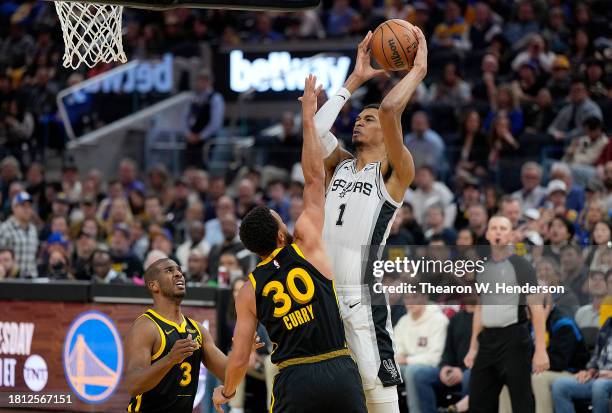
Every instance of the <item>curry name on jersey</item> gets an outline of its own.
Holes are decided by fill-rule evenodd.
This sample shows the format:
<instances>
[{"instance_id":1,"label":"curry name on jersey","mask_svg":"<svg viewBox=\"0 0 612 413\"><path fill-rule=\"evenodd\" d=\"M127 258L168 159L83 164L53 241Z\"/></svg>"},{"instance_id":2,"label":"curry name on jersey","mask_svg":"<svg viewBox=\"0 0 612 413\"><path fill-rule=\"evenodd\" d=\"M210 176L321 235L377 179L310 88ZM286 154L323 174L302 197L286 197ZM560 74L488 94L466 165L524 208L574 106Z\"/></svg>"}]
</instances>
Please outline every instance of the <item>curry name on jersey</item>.
<instances>
[{"instance_id":1,"label":"curry name on jersey","mask_svg":"<svg viewBox=\"0 0 612 413\"><path fill-rule=\"evenodd\" d=\"M161 344L159 350L150 357L152 365L170 352L176 341L187 338L190 334L192 339L196 340L200 346L193 354L181 362L173 366L170 370L154 388L147 392L132 398L127 408L127 412L158 413L166 412L181 413L191 413L192 411L198 384L200 364L203 356L202 351L203 337L197 322L187 317L183 317L183 323L179 325L161 316L153 310L150 309L140 316L146 317L155 323L161 338Z\"/></svg>"},{"instance_id":2,"label":"curry name on jersey","mask_svg":"<svg viewBox=\"0 0 612 413\"><path fill-rule=\"evenodd\" d=\"M356 168L356 159L347 159L338 165L327 188L325 204L325 219L323 237L328 255L331 260L333 274L338 285L354 285L365 284L364 277L361 264L365 246L379 246L384 245L388 236L393 219L397 210L401 205L392 198L387 191L381 171L381 162L368 163L360 172Z\"/></svg>"},{"instance_id":3,"label":"curry name on jersey","mask_svg":"<svg viewBox=\"0 0 612 413\"><path fill-rule=\"evenodd\" d=\"M346 349L344 330L335 293L333 281L325 277L311 264L306 260L296 243L276 250L269 257L262 261L249 276L256 294L257 317L266 328L274 347L271 358L273 363L277 364L290 359L314 356L339 350Z\"/></svg>"}]
</instances>

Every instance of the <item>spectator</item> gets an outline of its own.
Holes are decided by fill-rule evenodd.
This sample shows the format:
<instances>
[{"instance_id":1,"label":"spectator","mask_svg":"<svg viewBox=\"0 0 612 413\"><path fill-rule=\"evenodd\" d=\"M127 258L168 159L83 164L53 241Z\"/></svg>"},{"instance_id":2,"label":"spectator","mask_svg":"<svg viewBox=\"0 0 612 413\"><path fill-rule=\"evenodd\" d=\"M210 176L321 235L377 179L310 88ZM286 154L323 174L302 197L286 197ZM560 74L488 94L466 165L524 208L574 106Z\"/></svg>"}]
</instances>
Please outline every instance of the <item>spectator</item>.
<instances>
[{"instance_id":1,"label":"spectator","mask_svg":"<svg viewBox=\"0 0 612 413\"><path fill-rule=\"evenodd\" d=\"M609 76L606 75L605 66L604 62L598 59L593 58L586 61L586 82L589 95L594 99L599 101L604 100L608 97L608 91L610 87Z\"/></svg>"},{"instance_id":2,"label":"spectator","mask_svg":"<svg viewBox=\"0 0 612 413\"><path fill-rule=\"evenodd\" d=\"M445 5L444 12L444 21L436 26L431 42L434 47L450 48L459 51L468 51L471 47L469 40L469 26L465 21L461 14L461 4L456 0L448 0Z\"/></svg>"},{"instance_id":3,"label":"spectator","mask_svg":"<svg viewBox=\"0 0 612 413\"><path fill-rule=\"evenodd\" d=\"M499 23L500 17L493 14L488 4L484 2L477 2L474 6L475 17L469 32L469 38L472 50L477 51L484 50L490 43L494 36L501 33L502 29Z\"/></svg>"},{"instance_id":4,"label":"spectator","mask_svg":"<svg viewBox=\"0 0 612 413\"><path fill-rule=\"evenodd\" d=\"M128 278L138 277L142 277L144 272L142 262L131 252L129 243L130 237L130 230L129 226L123 223L114 227L111 233L111 238L110 245L112 260L112 265L114 270L119 273L124 273Z\"/></svg>"},{"instance_id":5,"label":"spectator","mask_svg":"<svg viewBox=\"0 0 612 413\"><path fill-rule=\"evenodd\" d=\"M15 261L15 256L13 250L9 248L0 248L0 280L5 279L14 279L21 278L20 270Z\"/></svg>"},{"instance_id":6,"label":"spectator","mask_svg":"<svg viewBox=\"0 0 612 413\"><path fill-rule=\"evenodd\" d=\"M448 325L449 321L436 304L428 304L426 294L415 293L405 295L405 304L408 313L400 319L394 329L395 343L397 348L396 360L400 367L402 375L406 385L408 404L410 411L420 411L419 407L420 401L418 397L416 373L425 366L435 367L439 364L444 348Z\"/></svg>"},{"instance_id":7,"label":"spectator","mask_svg":"<svg viewBox=\"0 0 612 413\"><path fill-rule=\"evenodd\" d=\"M575 228L568 219L561 215L555 215L553 219L550 221L545 245L544 254L546 256L550 256L558 262L560 262L561 251L564 246L569 245L574 235Z\"/></svg>"},{"instance_id":8,"label":"spectator","mask_svg":"<svg viewBox=\"0 0 612 413\"><path fill-rule=\"evenodd\" d=\"M174 234L177 235L177 239L181 242L183 241L183 232L186 214L190 192L189 184L185 178L180 178L175 181L175 183L172 200L166 211L167 218L171 227L175 229Z\"/></svg>"},{"instance_id":9,"label":"spectator","mask_svg":"<svg viewBox=\"0 0 612 413\"><path fill-rule=\"evenodd\" d=\"M453 107L461 107L469 103L472 99L470 85L459 76L457 65L453 61L445 64L441 80L433 84L430 88L427 100L428 103L434 105L445 105ZM456 4L454 0L450 0L447 4Z\"/></svg>"},{"instance_id":10,"label":"spectator","mask_svg":"<svg viewBox=\"0 0 612 413\"><path fill-rule=\"evenodd\" d=\"M433 236L438 236L444 239L446 245L454 245L456 242L457 235L455 230L445 225L444 209L442 205L436 203L428 207L426 214L425 231L424 235L427 241L431 240Z\"/></svg>"},{"instance_id":11,"label":"spectator","mask_svg":"<svg viewBox=\"0 0 612 413\"><path fill-rule=\"evenodd\" d=\"M578 185L584 186L591 180L595 178L596 171L595 164L609 140L607 136L603 133L603 127L601 119L593 116L584 120L583 125L583 129L587 134L572 139L571 143L567 148L564 156L562 160L569 164Z\"/></svg>"},{"instance_id":12,"label":"spectator","mask_svg":"<svg viewBox=\"0 0 612 413\"><path fill-rule=\"evenodd\" d=\"M253 184L251 180L245 178L240 181L237 188L236 205L237 214L239 218L243 218L253 208L259 204L258 200L256 198L256 188Z\"/></svg>"},{"instance_id":13,"label":"spectator","mask_svg":"<svg viewBox=\"0 0 612 413\"><path fill-rule=\"evenodd\" d=\"M563 55L557 55L553 61L552 66L552 75L546 86L549 90L552 97L555 101L560 101L565 99L568 95L570 90L571 78L570 63L567 57Z\"/></svg>"},{"instance_id":14,"label":"spectator","mask_svg":"<svg viewBox=\"0 0 612 413\"><path fill-rule=\"evenodd\" d=\"M53 280L64 280L71 279L74 277L70 272L70 265L68 257L65 252L59 249L54 249L56 250L51 251L49 258L48 265L45 271L46 276Z\"/></svg>"},{"instance_id":15,"label":"spectator","mask_svg":"<svg viewBox=\"0 0 612 413\"><path fill-rule=\"evenodd\" d=\"M571 84L569 97L570 103L563 107L548 129L548 133L552 135L557 141L566 141L579 136L584 133L583 126L586 119L590 117L595 117L602 120L602 112L598 105L589 98L587 88L583 80L575 78Z\"/></svg>"},{"instance_id":16,"label":"spectator","mask_svg":"<svg viewBox=\"0 0 612 413\"><path fill-rule=\"evenodd\" d=\"M486 208L481 204L474 204L469 207L467 211L468 221L468 229L475 235L474 244L479 245L484 245L489 244L485 237L487 226L488 218L488 214Z\"/></svg>"},{"instance_id":17,"label":"spectator","mask_svg":"<svg viewBox=\"0 0 612 413\"><path fill-rule=\"evenodd\" d=\"M420 225L424 225L426 218L426 212L429 207L436 203L440 203L444 209L444 227L452 227L456 216L456 206L453 202L453 194L444 183L435 180L436 176L433 167L424 165L417 168L415 178L416 190L408 189L404 198L404 200L412 205L416 222Z\"/></svg>"},{"instance_id":18,"label":"spectator","mask_svg":"<svg viewBox=\"0 0 612 413\"><path fill-rule=\"evenodd\" d=\"M589 272L588 283L588 291L590 296L591 302L579 308L575 316L576 322L580 328L593 327L600 328L600 316L601 304L608 294L605 273L599 270L592 270Z\"/></svg>"},{"instance_id":19,"label":"spectator","mask_svg":"<svg viewBox=\"0 0 612 413\"><path fill-rule=\"evenodd\" d=\"M571 40L571 61L572 67L581 68L583 64L585 64L594 53L594 47L591 35L590 34L586 27L578 27L574 32L573 38Z\"/></svg>"},{"instance_id":20,"label":"spectator","mask_svg":"<svg viewBox=\"0 0 612 413\"><path fill-rule=\"evenodd\" d=\"M97 246L95 238L85 232L81 231L76 239L75 246L71 261L72 265L71 273L74 275L76 279L83 280L88 280L91 273L90 263L93 253Z\"/></svg>"},{"instance_id":21,"label":"spectator","mask_svg":"<svg viewBox=\"0 0 612 413\"><path fill-rule=\"evenodd\" d=\"M525 211L531 208L538 208L547 196L547 192L545 188L541 186L542 173L542 169L540 165L534 162L525 162L521 168L521 178L522 188L512 194L513 197L519 200L522 210Z\"/></svg>"},{"instance_id":22,"label":"spectator","mask_svg":"<svg viewBox=\"0 0 612 413\"><path fill-rule=\"evenodd\" d=\"M564 182L567 195L566 204L566 208L571 211L572 210L578 213L584 208L585 200L585 190L578 185L574 184L574 180L570 169L568 165L562 162L556 162L551 166L550 173L550 180L560 180Z\"/></svg>"},{"instance_id":23,"label":"spectator","mask_svg":"<svg viewBox=\"0 0 612 413\"><path fill-rule=\"evenodd\" d=\"M252 43L256 43L263 44L283 40L284 36L280 33L276 32L273 28L273 24L271 16L268 12L261 12L256 14L256 19L255 26L249 40Z\"/></svg>"},{"instance_id":24,"label":"spectator","mask_svg":"<svg viewBox=\"0 0 612 413\"><path fill-rule=\"evenodd\" d=\"M203 285L214 286L218 285L216 279L211 278L206 269L208 265L208 257L198 249L194 249L189 252L188 259L187 270L185 275L188 283L197 283Z\"/></svg>"},{"instance_id":25,"label":"spectator","mask_svg":"<svg viewBox=\"0 0 612 413\"><path fill-rule=\"evenodd\" d=\"M504 36L508 42L513 45L521 45L524 38L529 35L540 31L540 26L533 8L533 5L530 1L524 0L516 3L517 7L516 20L505 25Z\"/></svg>"},{"instance_id":26,"label":"spectator","mask_svg":"<svg viewBox=\"0 0 612 413\"><path fill-rule=\"evenodd\" d=\"M205 238L209 245L213 246L214 245L223 242L223 236L219 217L230 214L235 215L236 211L235 202L228 196L224 195L219 197L215 206L215 213L217 218L211 219L205 223Z\"/></svg>"},{"instance_id":27,"label":"spectator","mask_svg":"<svg viewBox=\"0 0 612 413\"><path fill-rule=\"evenodd\" d=\"M465 114L464 119L461 125L460 136L462 143L460 155L456 170L457 175L472 175L476 177L483 178L487 177L487 157L489 152L487 139L482 132L482 123L479 113L475 110L470 110Z\"/></svg>"},{"instance_id":28,"label":"spectator","mask_svg":"<svg viewBox=\"0 0 612 413\"><path fill-rule=\"evenodd\" d=\"M517 139L511 131L511 126L510 119L507 113L501 110L495 117L492 123L491 131L489 137L489 147L491 148L489 156L489 163L491 167L498 169L500 168L500 161L509 159L515 157L520 145Z\"/></svg>"},{"instance_id":29,"label":"spectator","mask_svg":"<svg viewBox=\"0 0 612 413\"><path fill-rule=\"evenodd\" d=\"M533 34L530 39L526 50L518 54L512 62L512 70L517 71L522 64L529 63L535 64L541 72L550 72L554 61L555 61L555 54L547 49L546 43L540 34Z\"/></svg>"},{"instance_id":30,"label":"spectator","mask_svg":"<svg viewBox=\"0 0 612 413\"><path fill-rule=\"evenodd\" d=\"M288 222L290 219L290 207L291 203L289 199L285 194L286 188L283 182L279 180L273 180L268 185L267 192L267 196L269 200L267 206L271 209L275 211L280 215L284 222Z\"/></svg>"},{"instance_id":31,"label":"spectator","mask_svg":"<svg viewBox=\"0 0 612 413\"><path fill-rule=\"evenodd\" d=\"M463 360L469 349L471 331L474 308L474 304L467 304L463 310L455 314L449 321L444 348L439 366L420 366L414 373L414 380L418 397L420 411L423 413L436 411L436 399L435 390L441 389L451 389L461 386L461 396L467 396L469 389L470 370L464 365ZM456 404L453 411L468 411ZM463 404L467 402L462 400Z\"/></svg>"},{"instance_id":32,"label":"spectator","mask_svg":"<svg viewBox=\"0 0 612 413\"><path fill-rule=\"evenodd\" d=\"M603 267L602 262L602 257L607 249L609 249L612 244L612 226L609 221L604 220L600 220L596 222L590 235L590 239L588 243L591 247L586 251L585 262L586 267L592 270Z\"/></svg>"},{"instance_id":33,"label":"spectator","mask_svg":"<svg viewBox=\"0 0 612 413\"><path fill-rule=\"evenodd\" d=\"M518 69L518 79L512 82L512 87L516 96L518 96L520 104L525 104L535 102L537 95L544 85L540 70L536 65L530 62L527 62L520 65Z\"/></svg>"},{"instance_id":34,"label":"spectator","mask_svg":"<svg viewBox=\"0 0 612 413\"><path fill-rule=\"evenodd\" d=\"M197 79L194 97L191 103L187 120L187 126L188 130L186 138L187 143L185 164L188 166L194 166L198 167L202 164L203 156L202 150L204 142L217 136L223 126L223 121L225 114L225 103L222 95L214 89L214 83L212 74L208 70L204 69L199 72Z\"/></svg>"},{"instance_id":35,"label":"spectator","mask_svg":"<svg viewBox=\"0 0 612 413\"><path fill-rule=\"evenodd\" d=\"M190 221L188 224L188 228L189 236L187 240L177 248L176 253L177 258L183 268L188 268L188 260L191 253L195 250L199 251L205 258L209 254L211 247L205 239L205 228L201 221Z\"/></svg>"},{"instance_id":36,"label":"spectator","mask_svg":"<svg viewBox=\"0 0 612 413\"><path fill-rule=\"evenodd\" d=\"M482 195L480 189L479 181L471 176L467 176L463 183L461 194L456 201L457 207L457 215L454 224L454 229L459 229L464 227L468 224L469 217L467 212L469 207L476 204L481 204L482 200Z\"/></svg>"},{"instance_id":37,"label":"spectator","mask_svg":"<svg viewBox=\"0 0 612 413\"><path fill-rule=\"evenodd\" d=\"M612 317L602 327L598 335L595 353L588 362L585 370L581 370L572 377L560 378L553 383L552 390L555 412L564 413L574 411L573 400L590 400L593 406L593 413L606 413L609 408L609 403L612 396L612 353L610 349L612 345Z\"/></svg>"},{"instance_id":38,"label":"spectator","mask_svg":"<svg viewBox=\"0 0 612 413\"><path fill-rule=\"evenodd\" d=\"M509 85L504 85L493 89L493 94L491 97L490 105L492 109L488 114L484 124L485 131L492 131L492 125L494 120L501 112L505 112L509 119L511 124L510 130L512 134L518 136L524 128L524 119L522 111L519 104L518 96Z\"/></svg>"},{"instance_id":39,"label":"spectator","mask_svg":"<svg viewBox=\"0 0 612 413\"><path fill-rule=\"evenodd\" d=\"M545 134L549 126L552 122L556 113L553 104L553 99L550 92L547 88L544 88L539 90L539 91L534 102L527 103L525 107L525 132L542 136ZM537 150L541 149L538 146Z\"/></svg>"},{"instance_id":40,"label":"spectator","mask_svg":"<svg viewBox=\"0 0 612 413\"><path fill-rule=\"evenodd\" d=\"M292 196L290 203L289 216L289 220L284 222L287 222L288 231L293 235L295 228L295 224L297 220L303 211L304 209L304 202L302 196Z\"/></svg>"},{"instance_id":41,"label":"spectator","mask_svg":"<svg viewBox=\"0 0 612 413\"><path fill-rule=\"evenodd\" d=\"M562 247L559 259L561 272L560 273L560 279L562 283L567 289L572 291L577 297L580 304L587 302L588 298L585 285L588 280L586 268L584 266L584 260L582 256L582 252L579 246L570 244Z\"/></svg>"},{"instance_id":42,"label":"spectator","mask_svg":"<svg viewBox=\"0 0 612 413\"><path fill-rule=\"evenodd\" d=\"M238 223L236 217L230 214L221 215L220 222L223 237L223 241L212 246L209 257L209 273L213 278L217 278L220 261L222 255L229 252L236 256L242 268L251 268L253 257L239 240L238 233Z\"/></svg>"},{"instance_id":43,"label":"spectator","mask_svg":"<svg viewBox=\"0 0 612 413\"><path fill-rule=\"evenodd\" d=\"M328 13L326 27L326 32L329 37L338 37L346 35L349 31L352 20L356 14L356 11L350 7L348 0L334 0L332 9Z\"/></svg>"},{"instance_id":44,"label":"spectator","mask_svg":"<svg viewBox=\"0 0 612 413\"><path fill-rule=\"evenodd\" d=\"M542 35L547 41L550 46L550 49L555 53L567 53L569 48L570 31L567 26L565 14L562 7L555 6L551 8L548 14L548 19L546 27L541 31Z\"/></svg>"},{"instance_id":45,"label":"spectator","mask_svg":"<svg viewBox=\"0 0 612 413\"><path fill-rule=\"evenodd\" d=\"M477 104L484 106L495 100L495 92L500 80L499 79L500 64L498 56L496 54L488 53L482 57L481 70L482 74L480 79L479 79L473 83L472 91L472 95Z\"/></svg>"},{"instance_id":46,"label":"spectator","mask_svg":"<svg viewBox=\"0 0 612 413\"><path fill-rule=\"evenodd\" d=\"M124 158L119 162L118 175L118 180L121 184L125 195L127 195L130 190L134 188L144 188L144 184L137 179L137 172L138 168L136 162L129 158Z\"/></svg>"},{"instance_id":47,"label":"spectator","mask_svg":"<svg viewBox=\"0 0 612 413\"><path fill-rule=\"evenodd\" d=\"M425 112L421 111L414 113L411 122L411 132L404 137L404 142L406 146L410 151L413 156L416 168L427 165L432 168L439 168L444 158L444 154L445 146L444 142L438 133L430 129L429 120Z\"/></svg>"},{"instance_id":48,"label":"spectator","mask_svg":"<svg viewBox=\"0 0 612 413\"><path fill-rule=\"evenodd\" d=\"M4 149L0 153L3 156L11 155L18 159L22 163L24 158L24 147L33 149L32 147L34 143L31 140L35 125L35 120L32 114L24 108L23 104L14 98L13 100L9 102L7 112L0 114L0 143Z\"/></svg>"},{"instance_id":49,"label":"spectator","mask_svg":"<svg viewBox=\"0 0 612 413\"><path fill-rule=\"evenodd\" d=\"M20 192L11 200L12 210L12 214L10 218L0 225L0 246L14 251L15 260L20 271L20 277L38 277L38 272L36 266L36 256L38 248L38 237L36 229L33 223L34 213L32 207L30 194L24 192Z\"/></svg>"},{"instance_id":50,"label":"spectator","mask_svg":"<svg viewBox=\"0 0 612 413\"><path fill-rule=\"evenodd\" d=\"M500 209L499 213L510 221L513 229L517 229L521 215L521 206L519 201L511 196L504 196L501 200L500 205Z\"/></svg>"},{"instance_id":51,"label":"spectator","mask_svg":"<svg viewBox=\"0 0 612 413\"><path fill-rule=\"evenodd\" d=\"M91 260L91 266L92 272L90 273L91 281L95 283L108 284L121 284L129 282L124 273L116 271L113 267L113 262L112 257L109 251L102 249L97 249L92 253Z\"/></svg>"},{"instance_id":52,"label":"spectator","mask_svg":"<svg viewBox=\"0 0 612 413\"><path fill-rule=\"evenodd\" d=\"M570 285L572 278L565 279L569 282L565 285L562 283L561 278L563 273L560 268L558 263L549 257L541 257L536 266L536 273L539 283L548 286L555 286L564 285L565 291L564 293L560 293L552 294L552 305L573 319L576 312L579 306L579 301L576 295L573 291Z\"/></svg>"}]
</instances>

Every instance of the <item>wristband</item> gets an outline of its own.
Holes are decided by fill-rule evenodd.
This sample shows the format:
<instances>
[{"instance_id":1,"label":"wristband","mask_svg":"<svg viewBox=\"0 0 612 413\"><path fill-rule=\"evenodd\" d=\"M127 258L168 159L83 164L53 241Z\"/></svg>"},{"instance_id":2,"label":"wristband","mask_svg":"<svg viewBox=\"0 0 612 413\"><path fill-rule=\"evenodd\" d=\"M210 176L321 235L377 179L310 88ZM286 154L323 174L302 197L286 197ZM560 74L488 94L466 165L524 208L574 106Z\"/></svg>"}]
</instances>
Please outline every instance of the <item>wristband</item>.
<instances>
[{"instance_id":1,"label":"wristband","mask_svg":"<svg viewBox=\"0 0 612 413\"><path fill-rule=\"evenodd\" d=\"M221 394L224 398L225 398L229 400L233 398L236 394L236 390L230 395L228 396L227 397L222 389Z\"/></svg>"}]
</instances>

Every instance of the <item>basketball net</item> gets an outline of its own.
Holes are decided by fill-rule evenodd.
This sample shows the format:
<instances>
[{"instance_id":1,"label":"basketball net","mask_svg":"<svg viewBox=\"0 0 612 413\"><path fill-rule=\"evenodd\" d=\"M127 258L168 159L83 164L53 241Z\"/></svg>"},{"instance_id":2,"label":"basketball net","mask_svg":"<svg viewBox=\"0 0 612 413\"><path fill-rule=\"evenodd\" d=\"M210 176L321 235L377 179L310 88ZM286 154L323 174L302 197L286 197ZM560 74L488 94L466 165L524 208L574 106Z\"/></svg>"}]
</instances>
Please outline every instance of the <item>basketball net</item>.
<instances>
[{"instance_id":1,"label":"basketball net","mask_svg":"<svg viewBox=\"0 0 612 413\"><path fill-rule=\"evenodd\" d=\"M114 61L127 62L127 58L123 49L121 31L122 16L123 6L119 6L76 2L70 1L55 1L56 10L60 19L65 47L63 58L63 67L77 69L82 63L91 68L100 62L108 63Z\"/></svg>"}]
</instances>

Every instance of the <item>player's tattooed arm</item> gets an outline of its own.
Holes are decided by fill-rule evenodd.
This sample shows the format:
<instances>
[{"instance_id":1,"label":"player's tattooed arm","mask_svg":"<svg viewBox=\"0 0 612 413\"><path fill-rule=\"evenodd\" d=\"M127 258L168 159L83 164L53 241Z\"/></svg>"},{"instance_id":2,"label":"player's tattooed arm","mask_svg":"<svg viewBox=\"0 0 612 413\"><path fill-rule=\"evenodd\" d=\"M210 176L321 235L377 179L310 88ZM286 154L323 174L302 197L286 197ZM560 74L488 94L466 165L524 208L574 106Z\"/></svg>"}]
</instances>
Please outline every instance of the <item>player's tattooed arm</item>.
<instances>
[{"instance_id":1,"label":"player's tattooed arm","mask_svg":"<svg viewBox=\"0 0 612 413\"><path fill-rule=\"evenodd\" d=\"M383 164L383 176L391 168L392 173L387 185L390 194L397 201L401 201L407 188L414 178L414 163L410 153L403 143L403 133L401 123L401 116L416 89L427 73L427 46L425 38L421 30L415 27L414 34L419 43L413 67L408 73L385 97L381 103L379 111L379 117L385 144L387 156L387 163Z\"/></svg>"}]
</instances>

